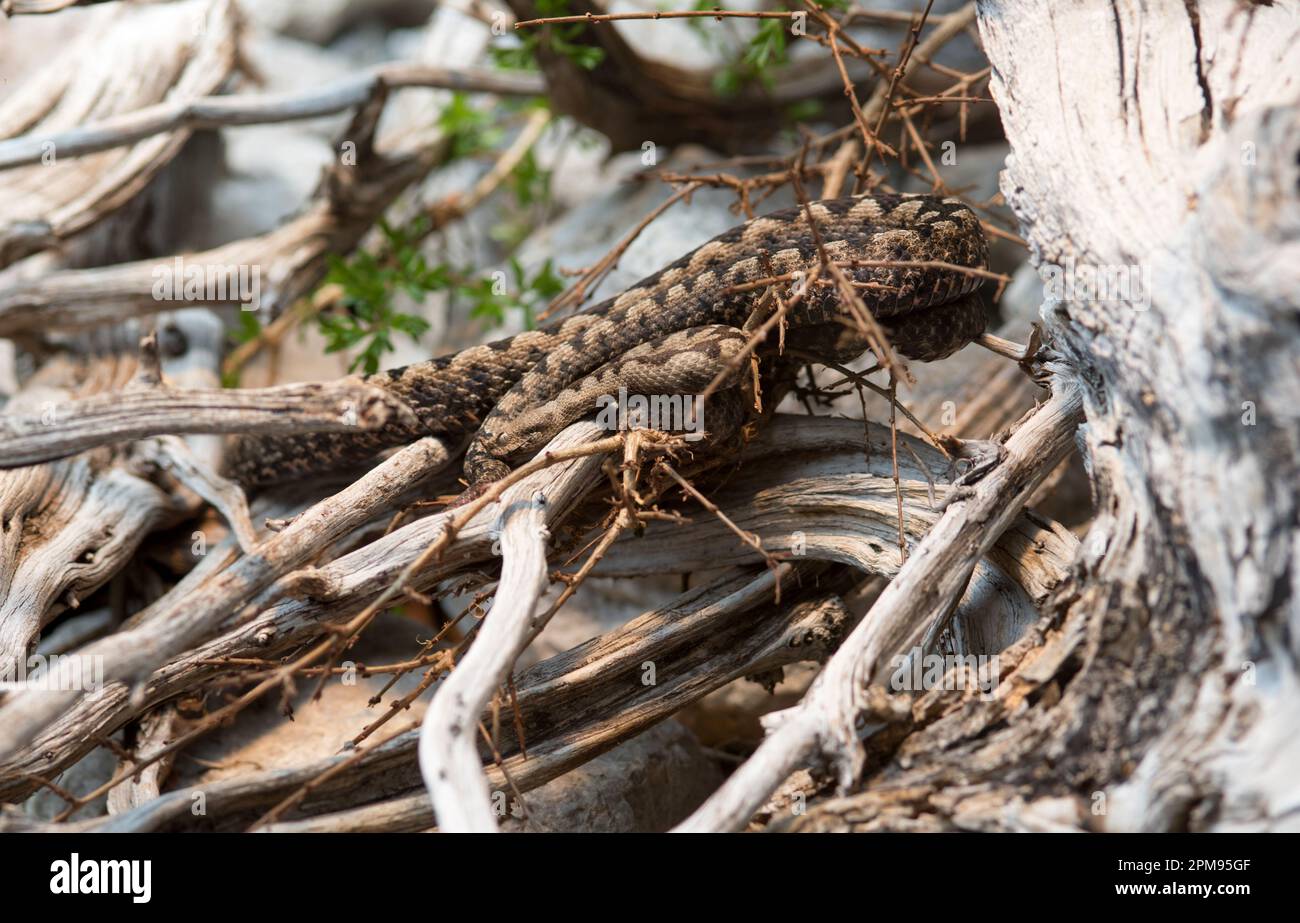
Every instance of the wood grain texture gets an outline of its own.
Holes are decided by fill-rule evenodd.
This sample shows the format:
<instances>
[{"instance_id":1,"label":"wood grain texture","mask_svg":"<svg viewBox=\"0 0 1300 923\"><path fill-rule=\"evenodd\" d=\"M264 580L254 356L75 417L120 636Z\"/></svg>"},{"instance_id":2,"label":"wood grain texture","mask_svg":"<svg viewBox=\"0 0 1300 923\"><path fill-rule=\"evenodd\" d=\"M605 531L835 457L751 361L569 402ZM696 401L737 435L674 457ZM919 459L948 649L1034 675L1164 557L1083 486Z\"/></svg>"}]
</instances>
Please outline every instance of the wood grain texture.
<instances>
[{"instance_id":1,"label":"wood grain texture","mask_svg":"<svg viewBox=\"0 0 1300 923\"><path fill-rule=\"evenodd\" d=\"M1052 346L1065 361L1064 379L1080 389L1088 422L1082 432L1098 501L1098 520L1082 542L1078 589L1059 598L1024 675L1024 710L1002 725L1000 707L978 705L961 719L913 735L903 760L876 767L857 792L814 809L788 826L810 830L983 829L1295 830L1300 745L1296 638L1300 638L1300 531L1295 484L1300 482L1300 324L1300 266L1296 217L1300 212L1300 20L1288 6L1207 2L1058 4L1037 0L980 0L979 26L993 69L992 87L1012 149L1001 184L1046 281L1067 266L1135 267L1147 297L1063 297L1046 290L1042 314Z\"/></svg>"}]
</instances>

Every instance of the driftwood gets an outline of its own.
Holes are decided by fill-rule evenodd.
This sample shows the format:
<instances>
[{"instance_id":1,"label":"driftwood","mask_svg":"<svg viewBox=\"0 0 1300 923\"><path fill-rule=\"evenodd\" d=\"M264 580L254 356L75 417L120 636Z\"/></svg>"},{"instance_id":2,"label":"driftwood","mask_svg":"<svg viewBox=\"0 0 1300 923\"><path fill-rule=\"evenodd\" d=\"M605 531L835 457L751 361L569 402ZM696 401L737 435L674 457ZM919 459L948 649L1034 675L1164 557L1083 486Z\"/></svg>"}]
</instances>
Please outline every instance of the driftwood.
<instances>
[{"instance_id":1,"label":"driftwood","mask_svg":"<svg viewBox=\"0 0 1300 923\"><path fill-rule=\"evenodd\" d=\"M761 747L679 830L703 831L741 828L786 777L805 764L823 757L835 762L840 784L846 787L856 779L864 762L858 747L858 720L864 715L881 720L879 697L870 693L886 688L888 674L896 668L890 659L921 645L956 604L974 568L1041 481L1070 450L1081 413L1081 398L1073 389L1062 388L1012 435L995 470L974 488L963 488L944 516L929 531L861 623L837 651L793 714L785 714Z\"/></svg>"},{"instance_id":2,"label":"driftwood","mask_svg":"<svg viewBox=\"0 0 1300 923\"><path fill-rule=\"evenodd\" d=\"M506 96L534 96L544 91L544 85L532 75L454 70L420 64L398 62L375 67L369 71L320 89L296 94L263 94L210 96L137 108L126 114L59 132L26 134L0 142L0 170L40 162L44 153L52 148L65 157L78 157L131 144L164 132L302 120L354 109L394 89L422 87L491 93Z\"/></svg>"},{"instance_id":3,"label":"driftwood","mask_svg":"<svg viewBox=\"0 0 1300 923\"><path fill-rule=\"evenodd\" d=\"M421 124L391 143L376 142L375 132L390 90L406 87L458 87L509 94L535 93L541 86L528 76L455 76L448 70L413 61L385 66L339 86L292 97L201 98L169 103L51 136L38 132L0 143L0 157L22 165L53 137L78 151L108 151L89 158L112 156L117 147L139 141L132 150L206 126L286 121L355 107L354 118L339 140L339 161L323 174L314 198L296 218L265 234L173 258L140 260L103 267L70 269L0 282L0 337L31 337L56 329L81 329L189 305L196 302L255 308L271 318L316 287L325 273L327 254L350 252L396 198L448 156L447 143L429 124ZM197 269L207 284L202 299L187 293L181 283ZM160 289L160 275L175 279L173 286ZM129 195L132 188L120 188L115 195ZM35 165L19 171L45 169Z\"/></svg>"},{"instance_id":4,"label":"driftwood","mask_svg":"<svg viewBox=\"0 0 1300 923\"><path fill-rule=\"evenodd\" d=\"M387 393L364 385L360 381L280 386L262 389L176 389L157 384L61 403L52 402L38 415L7 414L0 421L0 439L5 439L6 455L0 462L1 467L18 467L56 460L100 446L163 434L209 433L285 434L299 432L379 429L394 419L412 423L415 419L410 409Z\"/></svg>"},{"instance_id":5,"label":"driftwood","mask_svg":"<svg viewBox=\"0 0 1300 923\"><path fill-rule=\"evenodd\" d=\"M0 673L36 652L73 654L63 669L102 664L102 685L7 689L0 700L0 799L18 802L45 788L69 802L54 824L0 814L6 829L353 831L406 829L495 830L507 804L742 677L772 687L789 664L825 664L800 703L766 719L768 737L680 829L903 830L1278 829L1295 827L1297 574L1300 372L1296 357L1297 72L1300 24L1278 8L1217 3L1063 7L1024 0L985 0L909 29L896 61L875 64L842 29L862 12L819 22L829 55L806 79L721 101L702 75L683 76L645 61L607 24L588 23L581 40L607 52L590 74L542 44L538 57L555 107L605 131L616 150L684 138L751 145L776 126L773 102L849 91L845 126L763 162L768 180L682 174L674 202L706 184L736 188L740 207L778 187L820 180L825 194L886 181L874 166L911 146L920 161L899 166L947 192L926 145L917 70L946 77L945 106L988 78L1012 149L1001 185L1043 281L1043 348L1016 314L996 336L900 396L913 410L878 404L903 426L777 413L721 458L694 457L671 438L574 424L507 481L468 505L430 513L427 498L455 491L456 446L423 439L334 490L315 483L247 499L217 476L221 434L367 426L410 410L351 381L239 391L215 388L223 332L215 314L155 291L159 263L136 252L98 266L86 230L147 212L148 187L193 130L356 111L345 137L358 156L331 167L299 215L270 232L184 258L219 271L234 306L240 267L262 269L261 307L275 315L317 288L328 253L347 253L450 153L427 119L391 142L375 135L391 89L424 85L516 96L542 88L536 77L498 75L454 62L389 64L319 90L283 96L212 96L234 67L238 29L227 3L189 1L139 15L202 16L210 26L158 64L160 79L119 109L48 121L60 92L86 92L51 76L0 108L0 175L36 182L42 141L54 140L71 197L0 217L0 265L39 255L0 276L0 336L18 338L41 362L0 418ZM261 700L333 676L350 645L384 608L476 592L465 638L414 662L424 677L335 756L168 791L170 764L185 747ZM518 673L516 660L587 578L703 573L675 600ZM63 615L122 572L154 531L193 522L206 546L132 612L117 598L72 619ZM550 116L535 113L471 191L430 210L440 228L481 206L532 149ZM1080 448L1097 506L1084 540L1030 507L1080 475L1067 466ZM117 771L87 796L68 794L58 779L100 745L116 749ZM977 23L992 68L981 76L936 65L934 56ZM901 666L938 651L958 658L935 684L899 685ZM582 302L639 228L565 296ZM206 715L182 719L175 703L222 689ZM383 727L433 687L423 721ZM988 656L999 666L970 686L965 659ZM70 820L104 794L109 815ZM141 316L160 326L138 357ZM187 347L157 359L171 329ZM54 243L82 245L60 265ZM989 222L990 235L1014 244L1018 236ZM940 415L947 434L924 431Z\"/></svg>"},{"instance_id":6,"label":"driftwood","mask_svg":"<svg viewBox=\"0 0 1300 923\"><path fill-rule=\"evenodd\" d=\"M802 830L979 829L1295 829L1297 712L1294 639L1300 617L1295 566L1300 382L1294 307L1299 289L1294 221L1298 203L1296 89L1300 25L1282 6L1121 2L1106 9L990 0L979 3L981 33L996 76L992 85L1013 150L1002 185L1047 280L1078 267L1138 273L1142 292L1096 297L1049 290L1043 314L1053 346L1063 355L1062 380L1079 389L1088 421L1084 433L1100 516L1083 544L1077 583L1053 606L1060 624L1046 635L1018 699L1039 690L1049 693L1008 719L999 704L981 704L962 722L916 735L902 758L868 777L863 791L812 809L788 824Z\"/></svg>"},{"instance_id":7,"label":"driftwood","mask_svg":"<svg viewBox=\"0 0 1300 923\"><path fill-rule=\"evenodd\" d=\"M0 106L0 138L24 134L28 156L15 162L32 165L5 174L5 195L0 198L0 268L80 234L132 200L178 152L191 133L177 124L172 131L138 137L136 146L77 159L78 150L60 148L65 125L104 119L151 105L166 97L174 101L209 95L226 80L235 66L238 14L231 0L188 0L171 5L117 6L101 29L88 30L81 40L43 70L41 79L30 81Z\"/></svg>"},{"instance_id":8,"label":"driftwood","mask_svg":"<svg viewBox=\"0 0 1300 923\"><path fill-rule=\"evenodd\" d=\"M158 297L160 272L170 272L180 259L180 279L189 267L201 267L205 278L211 276L221 296L202 299L208 303L244 306L247 296L239 294L251 278L250 267L257 267L257 307L272 316L316 286L324 275L326 254L350 250L399 194L431 169L446 146L435 144L412 153L386 156L372 150L373 132L382 108L382 97L361 110L344 139L358 146L356 166L339 164L323 178L316 200L299 217L264 235L174 259L137 261L108 267L64 270L31 280L21 280L0 289L0 335L13 336L56 328L77 329L192 304L180 289Z\"/></svg>"},{"instance_id":9,"label":"driftwood","mask_svg":"<svg viewBox=\"0 0 1300 923\"><path fill-rule=\"evenodd\" d=\"M95 745L84 730L104 733L154 706L222 674L221 662L250 656L273 657L317 636L325 623L343 623L369 603L445 531L445 515L418 520L320 567L310 568L295 577L292 571L340 531L323 534L321 517L352 506L337 498L319 504L317 513L298 517L289 528L267 540L256 555L198 581L186 581L152 608L133 631L99 649L107 663L118 664L119 676L141 683L153 663L162 667L140 685L141 695L133 701L128 683L106 681L103 690L79 697L46 692L17 697L0 707L0 743L12 747L40 726L48 728L0 766L0 777L13 782L1 791L9 797L38 783L28 775L70 764ZM750 486L738 485L737 496L758 496L783 486L803 465L784 451L791 445L803 445L825 457L832 446L838 453L823 464L821 485L811 485L830 498L851 493L867 498L861 515L869 524L856 539L836 538L840 553L855 561L877 561L885 573L898 566L897 550L881 552L893 523L894 486L887 458L878 452L868 461L861 452L861 422L794 419L781 419L753 450L755 458L765 445L771 463L749 467ZM1007 534L998 569L1035 598L1064 578L1062 563L1070 558L1074 542L1059 531L1026 522ZM420 573L412 588L423 591L461 570L473 572L492 560L494 510L487 510L466 526L435 568ZM200 632L239 600L254 598L275 580L285 589L264 599L262 614L199 646L179 631L179 617ZM932 516L931 483L919 467L904 471L907 519ZM554 475L543 471L540 480L521 483L520 492L548 485L547 519L558 521L574 498L558 492ZM380 469L347 491L386 500L398 491ZM818 549L832 547L813 521L806 534L809 561L825 556ZM917 439L901 437L938 471L940 455ZM571 470L566 491L589 489L591 482L581 466ZM742 506L728 506L727 514L738 522L759 522L760 513ZM1008 588L1000 588L987 617L1002 619ZM694 540L676 542L683 556L680 568L691 569ZM165 667L157 654L192 648ZM310 596L282 597L295 584L310 588ZM652 556L640 566L654 573L666 565ZM989 605L975 593L971 600L976 607ZM882 442L888 437L876 427L873 438ZM287 555L275 549L300 549ZM400 464L401 453L387 464ZM944 487L933 487L940 500ZM701 524L711 518L697 513Z\"/></svg>"},{"instance_id":10,"label":"driftwood","mask_svg":"<svg viewBox=\"0 0 1300 923\"><path fill-rule=\"evenodd\" d=\"M147 470L125 465L127 447L97 449L53 464L0 471L0 500L5 526L0 547L0 585L5 591L0 607L0 668L10 672L34 643L40 628L65 609L79 607L80 601L120 571L152 528L194 514L200 498L189 492L169 492L158 485ZM134 333L126 330L105 352L63 357L48 362L5 407L19 417L30 414L39 419L53 407L66 406L90 392L126 386L136 375ZM163 368L191 381L206 375L208 384L215 384L221 327L205 312L186 312L165 323L182 331L191 350L184 356L163 361Z\"/></svg>"},{"instance_id":11,"label":"driftwood","mask_svg":"<svg viewBox=\"0 0 1300 923\"><path fill-rule=\"evenodd\" d=\"M256 600L270 590L275 581L323 552L327 547L399 503L408 491L449 460L446 448L432 438L409 446L348 488L295 517L289 525L257 546L255 552L195 580L185 581L135 619L135 626L81 650L84 656L105 658L105 681L120 680L118 685L108 685L82 700L82 704L98 712L116 727L137 704L127 701L127 692L171 658L195 645L233 615L245 601ZM0 739L0 749L16 749L37 730L58 718L76 717L67 710L79 699L78 693L44 692L15 697L0 709L10 715ZM288 628L271 622L257 625L252 632L238 631L246 653L268 650ZM63 738L63 744L74 756L84 754L87 741ZM39 759L58 758L57 751L46 750ZM59 736L55 722L53 740Z\"/></svg>"},{"instance_id":12,"label":"driftwood","mask_svg":"<svg viewBox=\"0 0 1300 923\"><path fill-rule=\"evenodd\" d=\"M0 473L6 528L0 559L4 600L0 605L0 667L8 676L27 653L42 625L117 574L151 529L194 513L199 497L189 490L174 494L158 488L149 471L132 470L129 445L77 455L66 462ZM250 265L265 267L270 290L261 302L265 309L314 286L324 271L324 255L337 247L347 251L398 193L433 166L443 148L436 140L390 158L372 151L373 132L383 104L382 94L358 112L347 136L357 147L356 167L341 164L322 181L320 197L301 217L252 242L239 242L187 259L232 273ZM122 404L147 403L160 392L142 388L124 398L91 396L153 381L155 369L137 370L131 343L140 333L129 325L108 336L113 355L54 361L7 405L6 433L57 446L36 451L32 457L54 458L83 444L93 445L138 433L147 420L136 415L121 421ZM153 314L193 302L156 298L158 260L101 269L63 270L13 282L3 301L17 312L0 322L5 334L35 336L58 327L84 328L140 312ZM184 385L216 386L222 331L211 327L203 312L189 311L162 325L176 327L186 369L198 364L198 378ZM194 474L199 470L164 445L145 460L148 468L160 463L225 511L246 546L253 539L241 502L231 501L225 486ZM348 426L359 419L360 403L338 414L326 407L325 426ZM206 453L201 470L217 470L216 443L197 436ZM91 332L84 340L102 354L104 337ZM15 440L13 460L7 464L23 464L21 440ZM198 426L209 433L223 431L209 419ZM53 306L69 308L72 313L62 320ZM86 422L95 435L89 439L77 423ZM249 423L246 404L235 416ZM168 428L170 432L195 431L182 425ZM133 670L129 656L122 669Z\"/></svg>"},{"instance_id":13,"label":"driftwood","mask_svg":"<svg viewBox=\"0 0 1300 923\"><path fill-rule=\"evenodd\" d=\"M636 733L731 680L804 660L824 659L854 621L835 595L813 595L793 606L771 606L774 574L729 572L603 636L519 673L515 680L519 711L528 742L528 758L514 752L497 767L484 747L488 783L493 792L527 792ZM196 821L190 811L194 791L179 790L98 826L105 830L176 830L216 824L222 828L251 823L264 811L312 780L320 779L303 805L310 819L278 822L266 829L315 830L425 829L434 824L434 816L413 764L419 732L409 730L361 754L349 779L325 775L353 757L344 755L282 772L265 773L204 787L209 817ZM626 682L652 660L672 682L665 688ZM364 807L350 807L359 783L369 796L397 795ZM509 743L514 734L508 725L502 729ZM806 580L816 569L801 565ZM796 585L789 571L781 578Z\"/></svg>"}]
</instances>

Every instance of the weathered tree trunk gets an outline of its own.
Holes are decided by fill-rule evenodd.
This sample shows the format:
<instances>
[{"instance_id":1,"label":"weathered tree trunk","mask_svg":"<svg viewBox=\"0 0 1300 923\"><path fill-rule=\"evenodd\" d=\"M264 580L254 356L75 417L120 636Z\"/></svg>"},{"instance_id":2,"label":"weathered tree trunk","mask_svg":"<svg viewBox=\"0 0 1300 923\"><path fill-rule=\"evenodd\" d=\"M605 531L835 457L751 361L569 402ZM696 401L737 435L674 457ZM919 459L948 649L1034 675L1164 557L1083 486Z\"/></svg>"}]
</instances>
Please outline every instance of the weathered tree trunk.
<instances>
[{"instance_id":1,"label":"weathered tree trunk","mask_svg":"<svg viewBox=\"0 0 1300 923\"><path fill-rule=\"evenodd\" d=\"M874 769L859 794L835 800L794 820L795 829L1036 828L1199 830L1300 828L1300 698L1300 534L1296 492L1300 479L1300 108L1300 17L1296 10L1228 2L1056 4L1041 0L980 0L979 25L994 74L992 87L1012 149L1001 184L1048 284L1043 312L1051 344L1085 393L1087 423L1082 435L1098 499L1098 517L1083 546L1072 590L1058 595L1054 622L1018 674L1027 684L1018 713L988 702L912 736L902 757ZM1052 282L1086 282L1091 274L1134 284L1127 292L1060 290Z\"/></svg>"}]
</instances>

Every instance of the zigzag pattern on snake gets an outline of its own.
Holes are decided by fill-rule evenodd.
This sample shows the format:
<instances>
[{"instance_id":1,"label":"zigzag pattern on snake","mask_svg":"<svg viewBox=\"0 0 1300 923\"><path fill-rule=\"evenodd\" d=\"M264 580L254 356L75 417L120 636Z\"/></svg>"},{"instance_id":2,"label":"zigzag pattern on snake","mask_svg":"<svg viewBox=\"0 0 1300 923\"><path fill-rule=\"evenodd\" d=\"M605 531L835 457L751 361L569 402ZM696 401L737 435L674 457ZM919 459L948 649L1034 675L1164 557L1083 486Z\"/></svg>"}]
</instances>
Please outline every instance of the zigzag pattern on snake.
<instances>
[{"instance_id":1,"label":"zigzag pattern on snake","mask_svg":"<svg viewBox=\"0 0 1300 923\"><path fill-rule=\"evenodd\" d=\"M430 435L456 440L472 436L464 471L472 486L497 479L573 421L596 411L596 395L616 393L620 385L640 394L691 394L702 390L746 342L744 331L763 291L744 285L775 275L810 272L821 260L805 211L801 206L754 219L719 235L615 297L540 328L450 355L368 376L365 382L399 397L414 411L419 426L393 423L378 431L239 438L227 451L227 474L247 485L267 484L372 461L384 450ZM983 333L985 321L976 274L935 266L852 266L852 262L940 263L980 270L987 266L987 244L977 216L958 199L926 196L879 195L825 200L808 205L826 253L844 269L900 354L923 362L944 358ZM844 361L866 351L866 344L843 308L835 286L811 286L787 319L788 341L825 358Z\"/></svg>"}]
</instances>

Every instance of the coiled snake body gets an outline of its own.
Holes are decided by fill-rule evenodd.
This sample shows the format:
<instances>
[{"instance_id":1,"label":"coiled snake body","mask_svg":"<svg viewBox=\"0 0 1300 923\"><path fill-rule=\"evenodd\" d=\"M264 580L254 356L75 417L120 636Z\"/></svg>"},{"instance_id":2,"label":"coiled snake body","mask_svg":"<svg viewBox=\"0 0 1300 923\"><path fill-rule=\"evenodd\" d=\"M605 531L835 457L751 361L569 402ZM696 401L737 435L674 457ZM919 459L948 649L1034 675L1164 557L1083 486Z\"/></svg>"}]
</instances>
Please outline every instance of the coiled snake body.
<instances>
[{"instance_id":1,"label":"coiled snake body","mask_svg":"<svg viewBox=\"0 0 1300 923\"><path fill-rule=\"evenodd\" d=\"M240 439L228 451L227 474L248 485L265 484L370 461L384 450L430 435L453 439L474 436L465 458L465 475L473 486L503 477L512 463L537 451L565 426L596 411L598 396L617 394L698 394L725 368L740 379L736 358L747 342L746 328L763 292L757 280L811 271L822 259L803 207L760 217L725 232L615 297L544 327L447 356L368 376L365 382L399 396L413 411L420 425L394 423L376 431ZM985 321L976 274L947 267L985 268L988 248L977 216L956 198L880 195L819 201L808 206L826 255L841 266L900 354L923 362L945 357L983 333ZM787 317L787 343L826 359L846 360L866 351L866 341L841 305L836 286L810 286Z\"/></svg>"}]
</instances>

